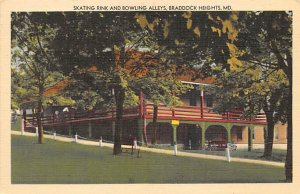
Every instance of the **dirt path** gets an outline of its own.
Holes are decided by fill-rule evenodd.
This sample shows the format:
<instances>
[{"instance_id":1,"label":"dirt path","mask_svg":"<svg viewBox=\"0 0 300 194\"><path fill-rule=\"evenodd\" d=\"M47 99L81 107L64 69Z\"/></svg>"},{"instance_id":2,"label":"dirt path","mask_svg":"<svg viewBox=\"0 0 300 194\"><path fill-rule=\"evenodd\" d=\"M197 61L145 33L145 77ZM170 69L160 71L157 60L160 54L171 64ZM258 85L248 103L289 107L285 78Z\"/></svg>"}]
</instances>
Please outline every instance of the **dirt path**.
<instances>
[{"instance_id":1,"label":"dirt path","mask_svg":"<svg viewBox=\"0 0 300 194\"><path fill-rule=\"evenodd\" d=\"M274 166L284 167L284 163L282 162L267 161L250 159L241 158L231 157L231 162L241 162L255 164L271 165ZM225 156L221 156L209 155L197 153L190 153L177 151L177 156L191 157L196 158L210 159L217 160L222 160L227 161L227 159ZM174 155L174 151L172 150L167 150L154 148L140 147L138 148L142 151L157 153L172 155ZM85 145L100 146L99 142L90 141L79 139L78 138L77 143ZM70 138L66 137L57 136L56 135L55 140L59 141L68 142L74 142L74 138ZM103 141L102 146L113 148L113 144L111 143L104 143ZM24 132L24 134L22 135L29 136L37 136L33 133ZM54 139L54 135L46 135L45 133L44 137L50 139ZM11 134L20 135L21 135L21 131L12 131ZM131 148L131 146L124 145L121 147L127 148Z\"/></svg>"}]
</instances>

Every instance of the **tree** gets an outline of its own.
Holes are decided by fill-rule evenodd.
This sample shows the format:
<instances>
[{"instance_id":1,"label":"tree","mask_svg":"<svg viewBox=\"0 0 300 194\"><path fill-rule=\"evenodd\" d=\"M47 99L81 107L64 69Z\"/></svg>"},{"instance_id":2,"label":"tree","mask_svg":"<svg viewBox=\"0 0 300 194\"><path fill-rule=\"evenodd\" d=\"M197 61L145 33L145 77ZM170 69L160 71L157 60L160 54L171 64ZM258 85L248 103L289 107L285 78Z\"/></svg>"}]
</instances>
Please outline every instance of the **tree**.
<instances>
[{"instance_id":1,"label":"tree","mask_svg":"<svg viewBox=\"0 0 300 194\"><path fill-rule=\"evenodd\" d=\"M228 43L232 43L235 39L237 35L237 31L235 24L238 18L238 13L234 12L152 12L146 13L139 13L137 18L140 18L140 25L149 30L152 34L156 36L158 40L158 44L166 51L166 55L169 59L169 63L176 65L176 73L179 74L191 69L196 72L193 79L202 78L213 75L212 64L217 64L228 70L230 66L227 62L230 58L233 62L237 61L230 55L230 48L228 47Z\"/></svg>"},{"instance_id":2,"label":"tree","mask_svg":"<svg viewBox=\"0 0 300 194\"><path fill-rule=\"evenodd\" d=\"M124 106L128 97L137 98L134 94L134 83L137 79L142 77L151 76L150 71L158 67L163 64L168 66L161 57L166 51L162 49L153 49L158 44L154 44L155 40L149 40L150 35L143 26L138 24L136 20L140 21L142 19L132 12L126 13L118 12L96 13L82 13L78 12L74 13L63 13L55 23L58 27L57 34L53 43L54 53L58 60L56 68L61 70L64 74L80 80L84 80L94 92L98 92L109 91L108 96L112 96L112 90L116 108L115 138L113 154L117 154L121 153L122 116ZM87 71L83 75L82 71Z\"/></svg>"},{"instance_id":3,"label":"tree","mask_svg":"<svg viewBox=\"0 0 300 194\"><path fill-rule=\"evenodd\" d=\"M221 71L214 71L213 67L217 66L229 72L243 66L242 61L250 62L260 66L266 66L270 69L278 70L282 70L285 74L289 82L289 90L287 99L288 103L284 112L287 118L288 128L288 144L286 164L286 177L288 182L292 181L292 35L292 16L291 12L206 12L208 13L188 12L183 13L171 13L166 16L162 16L164 23L155 26L161 27L157 32L165 39L161 43L168 47L173 46L172 42L176 43L178 52L173 52L177 55L180 54L185 63L174 63L177 64L190 64L189 67L195 68L199 68L199 72L198 76L209 76L213 75L218 76ZM155 14L147 14L147 22L149 28L156 25ZM273 119L268 119L271 123ZM183 21L182 17L187 19Z\"/></svg>"},{"instance_id":4,"label":"tree","mask_svg":"<svg viewBox=\"0 0 300 194\"><path fill-rule=\"evenodd\" d=\"M287 119L288 128L287 129L287 141L286 174L286 180L291 183L292 179L292 104L292 12L274 11L271 12L247 12L243 13L243 21L241 23L239 36L240 40L237 46L246 52L239 58L242 60L251 62L261 66L267 65L268 69L278 70L282 70L288 79L288 94L285 102L287 102L286 106L282 107Z\"/></svg>"},{"instance_id":5,"label":"tree","mask_svg":"<svg viewBox=\"0 0 300 194\"><path fill-rule=\"evenodd\" d=\"M159 68L151 70L147 77L143 77L137 80L135 84L136 84L136 88L140 88L143 92L146 97L146 99L153 103L153 136L151 142L152 144L156 144L157 136L157 131L158 127L157 123L158 111L158 105L162 104L166 105L171 108L182 104L178 96L187 92L187 90L192 88L192 86L185 84L183 84L180 80L176 80L174 76L174 72L169 68L168 69L164 66L162 66L163 69Z\"/></svg>"},{"instance_id":6,"label":"tree","mask_svg":"<svg viewBox=\"0 0 300 194\"><path fill-rule=\"evenodd\" d=\"M292 181L292 56L291 52L292 46L292 16L290 12L240 12L238 21L236 27L238 30L237 39L228 44L231 58L227 61L230 66L230 72L241 72L250 71L254 69L258 70L263 73L252 73L253 79L243 80L247 82L246 87L251 87L255 93L261 89L265 92L259 94L262 104L256 101L257 105L261 104L267 116L268 128L267 144L264 155L268 158L272 152L274 128L274 123L278 120L287 121L288 127L288 145L286 161L286 178L288 182ZM281 80L279 83L274 83L274 75ZM263 75L263 79L254 77L258 75ZM234 80L239 80L239 78L235 77ZM236 73L233 73L233 76L237 76ZM247 64L251 66L248 69Z\"/></svg>"},{"instance_id":7,"label":"tree","mask_svg":"<svg viewBox=\"0 0 300 194\"><path fill-rule=\"evenodd\" d=\"M47 71L46 67L53 65L52 54L48 44L55 33L55 31L45 24L41 22L38 14L32 13L12 13L12 46L13 62L12 66L13 70L12 72L21 75L24 80L18 80L15 78L13 83L17 83L22 87L17 87L17 91L15 86L12 86L13 92L19 93L19 100L18 104L24 104L24 100L28 100L29 102L34 103L37 107L38 142L42 144L43 136L43 131L41 122L43 105L45 99L43 95L45 88L51 84L55 76L52 72ZM17 96L13 96L14 99Z\"/></svg>"},{"instance_id":8,"label":"tree","mask_svg":"<svg viewBox=\"0 0 300 194\"><path fill-rule=\"evenodd\" d=\"M267 123L268 126L266 135L264 157L269 158L272 154L272 149L274 134L274 129L275 123L279 121L285 124L286 120L286 115L284 109L284 105L286 100L288 88L288 81L282 70L271 70L258 66L255 64L248 64L244 61L245 64L234 72L223 72L223 75L216 78L216 84L211 91L214 93L216 103L214 109L218 112L224 112L236 109L243 110L243 117L250 120L255 119L255 115L259 114L263 110L266 115Z\"/></svg>"}]
</instances>

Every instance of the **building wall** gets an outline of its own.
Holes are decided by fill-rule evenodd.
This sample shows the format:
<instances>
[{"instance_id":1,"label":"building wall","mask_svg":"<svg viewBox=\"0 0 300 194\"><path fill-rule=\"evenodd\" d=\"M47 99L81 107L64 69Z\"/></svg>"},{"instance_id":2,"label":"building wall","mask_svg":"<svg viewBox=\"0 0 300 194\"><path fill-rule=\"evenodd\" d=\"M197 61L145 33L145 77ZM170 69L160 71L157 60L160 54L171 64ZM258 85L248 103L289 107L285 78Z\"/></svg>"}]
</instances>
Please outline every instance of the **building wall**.
<instances>
[{"instance_id":1,"label":"building wall","mask_svg":"<svg viewBox=\"0 0 300 194\"><path fill-rule=\"evenodd\" d=\"M231 138L233 143L242 144L247 144L248 142L248 131L247 127L233 127L231 130ZM285 124L277 123L274 128L274 144L286 144L287 142L287 125ZM255 126L254 129L253 144L264 144L264 128L261 126ZM242 137L241 139L237 138L238 134L238 130L242 131Z\"/></svg>"},{"instance_id":2,"label":"building wall","mask_svg":"<svg viewBox=\"0 0 300 194\"><path fill-rule=\"evenodd\" d=\"M275 125L274 138L274 143L282 144L283 143L287 143L287 124L283 124L279 123ZM276 136L278 133L278 139Z\"/></svg>"},{"instance_id":3,"label":"building wall","mask_svg":"<svg viewBox=\"0 0 300 194\"><path fill-rule=\"evenodd\" d=\"M200 107L201 103L200 98L201 100L200 91L193 91L191 92L190 92L185 95L180 97L181 101L182 101L184 106L190 106L190 102L192 97L196 99L196 106ZM206 94L204 92L204 107L207 107L207 104L208 98L211 98Z\"/></svg>"},{"instance_id":4,"label":"building wall","mask_svg":"<svg viewBox=\"0 0 300 194\"><path fill-rule=\"evenodd\" d=\"M264 128L260 126L256 126L255 128L254 126L253 137L253 144L264 144Z\"/></svg>"},{"instance_id":5,"label":"building wall","mask_svg":"<svg viewBox=\"0 0 300 194\"><path fill-rule=\"evenodd\" d=\"M247 127L235 126L231 129L231 137L232 143L237 143L237 144L239 143L244 144L248 143L248 129Z\"/></svg>"}]
</instances>

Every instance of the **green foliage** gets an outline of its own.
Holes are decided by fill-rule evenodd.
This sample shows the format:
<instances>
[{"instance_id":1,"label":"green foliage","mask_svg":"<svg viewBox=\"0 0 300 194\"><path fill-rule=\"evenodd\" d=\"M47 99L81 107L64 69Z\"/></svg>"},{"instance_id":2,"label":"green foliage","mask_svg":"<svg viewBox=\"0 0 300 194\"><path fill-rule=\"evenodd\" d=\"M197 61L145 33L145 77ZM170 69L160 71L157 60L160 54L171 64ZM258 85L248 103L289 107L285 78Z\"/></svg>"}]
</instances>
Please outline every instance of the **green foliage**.
<instances>
[{"instance_id":1,"label":"green foliage","mask_svg":"<svg viewBox=\"0 0 300 194\"><path fill-rule=\"evenodd\" d=\"M274 122L279 120L284 122L286 121L287 109L286 103L290 76L286 67L291 66L288 62L288 57L291 51L291 18L288 12L240 12L236 27L238 30L237 39L227 44L229 49L231 66L230 71L224 71L217 66L213 68L214 73L219 76L213 76L217 79L215 88L211 89L215 95L217 103L215 109L219 111L224 111L232 109L240 109L244 110L247 117L254 115L264 109L265 112L273 112L277 114L274 118ZM281 65L280 57L276 51L282 56L287 55L285 65ZM276 40L276 45L272 44Z\"/></svg>"},{"instance_id":2,"label":"green foliage","mask_svg":"<svg viewBox=\"0 0 300 194\"><path fill-rule=\"evenodd\" d=\"M274 122L280 121L285 122L286 118L286 114L280 114L285 110L284 106L288 91L288 82L286 77L281 70L275 71L271 70L267 71L262 71L262 68L253 64L249 64L239 68L238 72L225 72L216 79L216 85L209 88L209 91L214 94L215 101L214 110L218 112L223 112L236 109L244 111L245 118L251 118L263 110L266 111L271 108L277 113Z\"/></svg>"},{"instance_id":3,"label":"green foliage","mask_svg":"<svg viewBox=\"0 0 300 194\"><path fill-rule=\"evenodd\" d=\"M78 81L73 84L77 86L83 85L83 87L72 88L78 96L81 92L91 100L81 100L82 105L86 102L90 108L95 107L103 102L111 105L114 101L110 92L119 86L125 89L125 106L133 105L137 104L138 100L138 89L148 90L149 98L157 103L166 103L173 106L179 103L179 99L173 96L173 93L180 94L186 90L184 86L178 81L169 81L174 79L170 72L174 68L170 65L169 54L173 51L163 49L159 44L159 37L153 36L151 28L159 24L158 18L151 21L152 27L147 20L145 15L138 15L131 13L126 14L109 12L110 13L68 13L58 16L65 21L58 29L57 35L53 42L54 52L59 62L56 67L66 74ZM81 73L91 67L96 67L96 71ZM87 88L95 93L89 95L82 92ZM93 101L97 92L99 102ZM161 71L169 72L167 78ZM77 47L80 51L71 49ZM82 39L83 35L85 35L85 39ZM137 23L133 22L136 18ZM112 43L111 38L115 39ZM71 31L66 29L75 29ZM97 21L96 25L93 21ZM146 30L146 25L149 30ZM85 83L78 83L81 81Z\"/></svg>"},{"instance_id":4,"label":"green foliage","mask_svg":"<svg viewBox=\"0 0 300 194\"><path fill-rule=\"evenodd\" d=\"M181 102L178 96L187 92L187 90L192 88L192 86L190 85L184 84L180 81L175 79L170 73L156 69L157 70L152 70L148 73L152 76L146 77L144 77L138 80L136 84L136 88L140 88L143 92L145 94L145 98L151 102L157 105L161 103L165 104L168 106L173 107L179 105L183 102Z\"/></svg>"}]
</instances>

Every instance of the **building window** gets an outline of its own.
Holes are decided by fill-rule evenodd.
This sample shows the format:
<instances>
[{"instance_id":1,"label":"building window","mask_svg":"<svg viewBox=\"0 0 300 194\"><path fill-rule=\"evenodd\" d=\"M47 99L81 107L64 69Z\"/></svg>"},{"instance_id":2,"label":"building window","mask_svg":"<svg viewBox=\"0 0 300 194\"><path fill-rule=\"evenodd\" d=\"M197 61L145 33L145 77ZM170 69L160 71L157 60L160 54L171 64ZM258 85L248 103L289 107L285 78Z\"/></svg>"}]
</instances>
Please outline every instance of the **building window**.
<instances>
[{"instance_id":1,"label":"building window","mask_svg":"<svg viewBox=\"0 0 300 194\"><path fill-rule=\"evenodd\" d=\"M253 140L255 140L255 134L256 136L255 131L256 130L253 130L252 137Z\"/></svg>"},{"instance_id":2,"label":"building window","mask_svg":"<svg viewBox=\"0 0 300 194\"><path fill-rule=\"evenodd\" d=\"M237 140L242 140L242 130L237 130Z\"/></svg>"}]
</instances>

